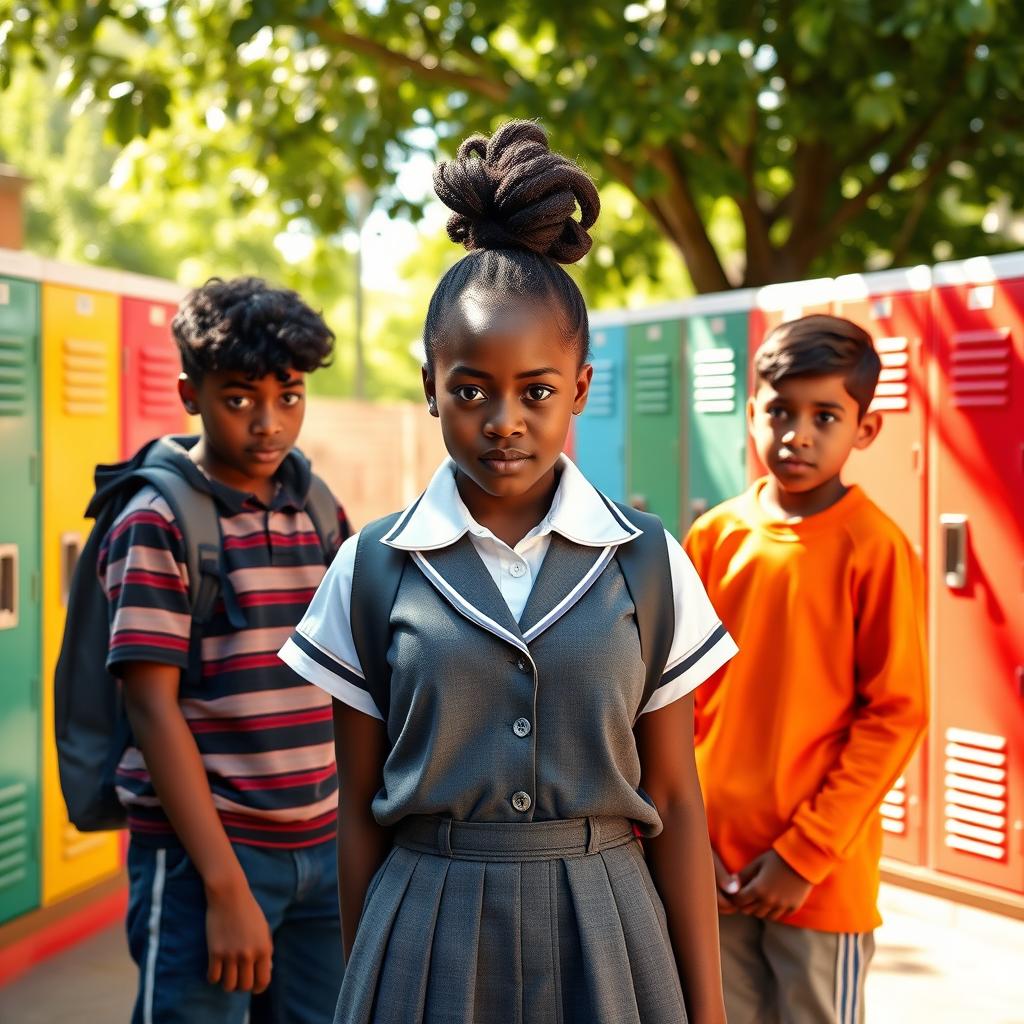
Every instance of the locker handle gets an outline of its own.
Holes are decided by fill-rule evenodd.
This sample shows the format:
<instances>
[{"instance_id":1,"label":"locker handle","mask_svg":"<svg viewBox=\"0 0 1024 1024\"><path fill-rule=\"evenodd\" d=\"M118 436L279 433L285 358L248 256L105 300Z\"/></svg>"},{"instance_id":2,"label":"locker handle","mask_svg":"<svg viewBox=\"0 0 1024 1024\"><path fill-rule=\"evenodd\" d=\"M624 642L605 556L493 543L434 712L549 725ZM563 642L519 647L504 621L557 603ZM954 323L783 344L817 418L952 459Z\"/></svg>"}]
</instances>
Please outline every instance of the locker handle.
<instances>
[{"instance_id":1,"label":"locker handle","mask_svg":"<svg viewBox=\"0 0 1024 1024\"><path fill-rule=\"evenodd\" d=\"M63 607L67 607L73 575L81 553L83 543L81 534L74 532L65 532L60 537L60 577L61 603Z\"/></svg>"},{"instance_id":2,"label":"locker handle","mask_svg":"<svg viewBox=\"0 0 1024 1024\"><path fill-rule=\"evenodd\" d=\"M14 544L2 544L0 548L0 630L12 629L18 625L19 615L19 569L18 546Z\"/></svg>"},{"instance_id":3,"label":"locker handle","mask_svg":"<svg viewBox=\"0 0 1024 1024\"><path fill-rule=\"evenodd\" d=\"M967 584L967 530L968 516L959 514L941 514L940 525L942 532L942 546L944 562L944 577L946 585L952 589L963 589Z\"/></svg>"}]
</instances>

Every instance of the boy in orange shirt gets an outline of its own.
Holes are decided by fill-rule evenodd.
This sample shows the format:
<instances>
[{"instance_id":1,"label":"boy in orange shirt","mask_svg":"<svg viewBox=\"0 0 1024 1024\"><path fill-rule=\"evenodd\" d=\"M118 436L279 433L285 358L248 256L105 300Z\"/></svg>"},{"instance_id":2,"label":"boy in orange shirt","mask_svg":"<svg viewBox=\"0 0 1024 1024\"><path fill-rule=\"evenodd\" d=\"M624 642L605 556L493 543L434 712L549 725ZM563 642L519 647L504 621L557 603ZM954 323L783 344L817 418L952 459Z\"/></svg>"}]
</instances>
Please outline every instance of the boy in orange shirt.
<instances>
[{"instance_id":1,"label":"boy in orange shirt","mask_svg":"<svg viewBox=\"0 0 1024 1024\"><path fill-rule=\"evenodd\" d=\"M905 535L855 486L844 486L840 475L851 450L870 446L881 428L880 414L868 411L881 367L868 334L847 320L812 315L773 330L755 358L756 390L748 404L749 433L769 474L745 493L711 510L694 524L684 545L740 654L696 692L696 751L715 856L726 1001L729 1024L850 1024L864 1020L863 982L874 947L882 833L878 807L911 755L927 723L923 570Z\"/></svg>"}]
</instances>

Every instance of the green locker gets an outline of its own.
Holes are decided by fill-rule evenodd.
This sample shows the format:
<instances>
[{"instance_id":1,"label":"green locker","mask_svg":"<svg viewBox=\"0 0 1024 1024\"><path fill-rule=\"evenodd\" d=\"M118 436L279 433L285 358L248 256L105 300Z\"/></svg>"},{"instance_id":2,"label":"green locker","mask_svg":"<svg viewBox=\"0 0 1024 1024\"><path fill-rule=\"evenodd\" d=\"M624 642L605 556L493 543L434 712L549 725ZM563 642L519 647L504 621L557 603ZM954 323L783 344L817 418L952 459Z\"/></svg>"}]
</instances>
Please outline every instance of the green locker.
<instances>
[{"instance_id":1,"label":"green locker","mask_svg":"<svg viewBox=\"0 0 1024 1024\"><path fill-rule=\"evenodd\" d=\"M747 392L746 375L750 309L753 292L700 297L692 302L686 322L686 405L689 412L688 451L688 523L713 506L743 491L747 482L747 450L745 412Z\"/></svg>"},{"instance_id":2,"label":"green locker","mask_svg":"<svg viewBox=\"0 0 1024 1024\"><path fill-rule=\"evenodd\" d=\"M40 644L39 323L39 290L35 283L0 276L0 480L0 642L0 908L0 923L37 907L40 899Z\"/></svg>"},{"instance_id":3,"label":"green locker","mask_svg":"<svg viewBox=\"0 0 1024 1024\"><path fill-rule=\"evenodd\" d=\"M679 318L630 325L628 332L629 364L629 397L628 491L630 502L660 516L669 532L679 537L681 524L682 457L681 434L681 324Z\"/></svg>"}]
</instances>

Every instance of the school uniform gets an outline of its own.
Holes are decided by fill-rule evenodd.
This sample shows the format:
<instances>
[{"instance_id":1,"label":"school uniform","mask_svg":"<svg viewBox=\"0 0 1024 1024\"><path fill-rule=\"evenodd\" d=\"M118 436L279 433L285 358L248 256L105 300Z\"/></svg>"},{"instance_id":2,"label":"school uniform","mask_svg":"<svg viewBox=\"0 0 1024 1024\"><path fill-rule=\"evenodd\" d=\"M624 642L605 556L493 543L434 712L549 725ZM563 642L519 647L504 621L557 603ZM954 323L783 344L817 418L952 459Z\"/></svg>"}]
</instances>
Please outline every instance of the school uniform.
<instances>
[{"instance_id":1,"label":"school uniform","mask_svg":"<svg viewBox=\"0 0 1024 1024\"><path fill-rule=\"evenodd\" d=\"M391 613L391 682L385 716L361 670L349 622L356 537L346 542L281 656L294 670L345 703L386 721L390 750L372 812L382 825L396 827L395 845L371 883L340 998L336 1022L565 1023L677 1024L687 1019L663 910L633 831L653 837L663 828L657 810L640 790L640 763L632 730L637 718L686 695L736 651L679 544L668 543L676 628L662 682L644 702L645 677L633 605L614 553L640 532L562 456L557 494L543 521L512 549L474 521L457 492L453 462L442 465L421 497L401 515L382 542L409 553Z\"/></svg>"}]
</instances>

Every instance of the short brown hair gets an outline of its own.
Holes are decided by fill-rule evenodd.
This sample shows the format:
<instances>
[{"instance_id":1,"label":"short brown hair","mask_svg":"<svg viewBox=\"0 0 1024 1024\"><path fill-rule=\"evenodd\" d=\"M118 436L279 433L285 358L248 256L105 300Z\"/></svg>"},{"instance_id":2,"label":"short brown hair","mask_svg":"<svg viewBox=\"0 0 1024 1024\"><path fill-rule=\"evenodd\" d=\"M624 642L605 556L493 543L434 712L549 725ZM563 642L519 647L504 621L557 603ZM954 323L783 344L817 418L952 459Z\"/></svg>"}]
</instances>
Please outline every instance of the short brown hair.
<instances>
[{"instance_id":1,"label":"short brown hair","mask_svg":"<svg viewBox=\"0 0 1024 1024\"><path fill-rule=\"evenodd\" d=\"M755 357L754 366L756 378L775 386L787 378L838 375L842 377L846 391L858 404L860 418L868 411L878 381L881 365L870 336L864 329L847 319L826 315L812 315L781 324L769 332Z\"/></svg>"}]
</instances>

